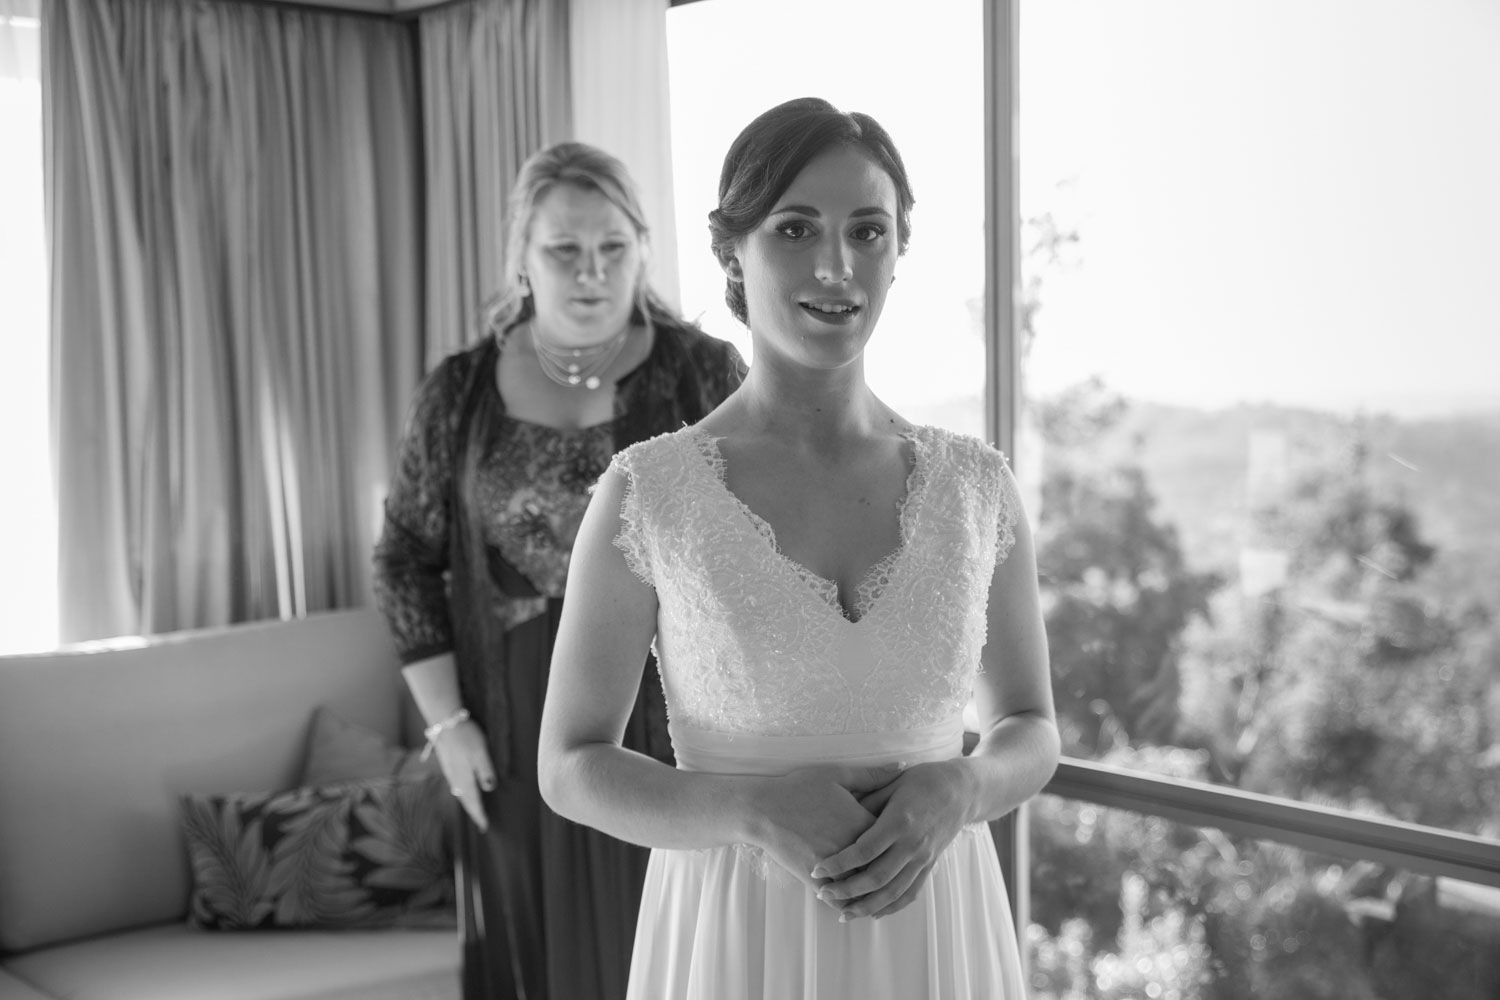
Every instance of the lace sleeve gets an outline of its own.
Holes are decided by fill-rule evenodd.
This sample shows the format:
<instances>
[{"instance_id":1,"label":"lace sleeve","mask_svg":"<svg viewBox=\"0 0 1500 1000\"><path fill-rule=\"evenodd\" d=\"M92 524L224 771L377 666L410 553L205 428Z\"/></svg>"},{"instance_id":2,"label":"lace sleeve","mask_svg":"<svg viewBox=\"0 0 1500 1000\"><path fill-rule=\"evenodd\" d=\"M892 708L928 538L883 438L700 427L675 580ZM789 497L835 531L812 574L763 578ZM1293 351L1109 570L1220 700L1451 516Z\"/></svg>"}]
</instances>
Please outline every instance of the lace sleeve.
<instances>
[{"instance_id":1,"label":"lace sleeve","mask_svg":"<svg viewBox=\"0 0 1500 1000\"><path fill-rule=\"evenodd\" d=\"M997 452L996 515L996 565L1002 563L1008 556L1015 543L1015 528L1022 509L1018 486L1004 454Z\"/></svg>"},{"instance_id":2,"label":"lace sleeve","mask_svg":"<svg viewBox=\"0 0 1500 1000\"><path fill-rule=\"evenodd\" d=\"M625 484L620 513L620 531L613 540L613 544L623 553L630 569L641 580L654 588L655 584L647 543L645 525L645 513L640 494L631 449L615 454L609 468L623 477Z\"/></svg>"},{"instance_id":3,"label":"lace sleeve","mask_svg":"<svg viewBox=\"0 0 1500 1000\"><path fill-rule=\"evenodd\" d=\"M452 363L446 363L424 379L410 406L406 427L397 449L384 510L383 528L374 551L373 589L376 602L391 628L402 662L410 662L450 650L453 640L446 585L453 461L451 441L458 400L458 383Z\"/></svg>"}]
</instances>

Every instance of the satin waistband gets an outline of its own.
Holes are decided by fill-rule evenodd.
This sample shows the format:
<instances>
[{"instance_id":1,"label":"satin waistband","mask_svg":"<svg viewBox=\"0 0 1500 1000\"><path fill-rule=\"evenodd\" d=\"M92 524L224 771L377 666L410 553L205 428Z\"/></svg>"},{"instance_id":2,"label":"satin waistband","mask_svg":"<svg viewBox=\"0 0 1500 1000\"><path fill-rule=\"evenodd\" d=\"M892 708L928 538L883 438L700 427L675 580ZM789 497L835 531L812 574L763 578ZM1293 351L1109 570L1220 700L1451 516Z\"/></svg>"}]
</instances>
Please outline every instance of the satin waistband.
<instances>
[{"instance_id":1,"label":"satin waistband","mask_svg":"<svg viewBox=\"0 0 1500 1000\"><path fill-rule=\"evenodd\" d=\"M962 715L936 724L902 731L827 735L772 736L711 731L669 724L678 769L689 771L724 774L779 775L813 764L844 764L871 765L902 761L911 764L955 758L962 755L963 737Z\"/></svg>"}]
</instances>

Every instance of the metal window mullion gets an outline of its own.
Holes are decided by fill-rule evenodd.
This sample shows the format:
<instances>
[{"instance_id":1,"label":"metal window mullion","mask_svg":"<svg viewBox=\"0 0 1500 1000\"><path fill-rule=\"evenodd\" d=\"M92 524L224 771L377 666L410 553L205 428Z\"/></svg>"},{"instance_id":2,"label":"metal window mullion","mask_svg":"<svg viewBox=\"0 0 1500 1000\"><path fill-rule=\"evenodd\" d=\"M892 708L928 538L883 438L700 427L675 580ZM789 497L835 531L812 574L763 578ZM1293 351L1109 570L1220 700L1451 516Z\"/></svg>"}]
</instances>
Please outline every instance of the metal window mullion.
<instances>
[{"instance_id":1,"label":"metal window mullion","mask_svg":"<svg viewBox=\"0 0 1500 1000\"><path fill-rule=\"evenodd\" d=\"M984 52L985 244L985 334L986 350L985 417L986 437L1014 461L1021 388L1018 343L1020 277L1019 273L1018 82L1018 0L979 0L983 9ZM992 825L1017 932L1021 939L1023 968L1026 962L1024 935L1029 922L1029 875L1026 810L1024 806Z\"/></svg>"}]
</instances>

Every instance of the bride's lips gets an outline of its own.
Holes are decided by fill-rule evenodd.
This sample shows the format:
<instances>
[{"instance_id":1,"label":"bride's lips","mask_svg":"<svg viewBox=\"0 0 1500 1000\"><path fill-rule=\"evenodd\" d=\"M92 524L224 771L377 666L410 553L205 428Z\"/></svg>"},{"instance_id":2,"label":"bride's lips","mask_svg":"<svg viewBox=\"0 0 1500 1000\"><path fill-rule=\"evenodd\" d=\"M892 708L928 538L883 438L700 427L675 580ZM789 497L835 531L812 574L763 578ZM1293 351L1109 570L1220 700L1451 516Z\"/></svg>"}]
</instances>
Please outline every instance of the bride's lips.
<instances>
[{"instance_id":1,"label":"bride's lips","mask_svg":"<svg viewBox=\"0 0 1500 1000\"><path fill-rule=\"evenodd\" d=\"M798 305L806 313L822 322L834 325L842 325L853 321L863 308L852 300L842 299L813 299L799 301Z\"/></svg>"}]
</instances>

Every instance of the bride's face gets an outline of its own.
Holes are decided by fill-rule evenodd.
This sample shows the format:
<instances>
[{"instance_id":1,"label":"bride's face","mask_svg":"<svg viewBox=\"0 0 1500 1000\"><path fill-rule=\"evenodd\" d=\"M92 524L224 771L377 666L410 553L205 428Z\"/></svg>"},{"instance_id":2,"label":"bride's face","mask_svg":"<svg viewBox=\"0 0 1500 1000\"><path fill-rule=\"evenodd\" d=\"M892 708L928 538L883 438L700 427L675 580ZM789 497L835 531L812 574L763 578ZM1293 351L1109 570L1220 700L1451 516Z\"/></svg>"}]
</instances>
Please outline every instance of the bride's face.
<instances>
[{"instance_id":1,"label":"bride's face","mask_svg":"<svg viewBox=\"0 0 1500 1000\"><path fill-rule=\"evenodd\" d=\"M731 280L743 281L756 358L777 355L797 364L820 369L838 369L859 358L878 321L893 275L898 252L896 227L897 197L894 181L876 161L858 147L837 146L810 161L755 230L745 236L725 269Z\"/></svg>"}]
</instances>

